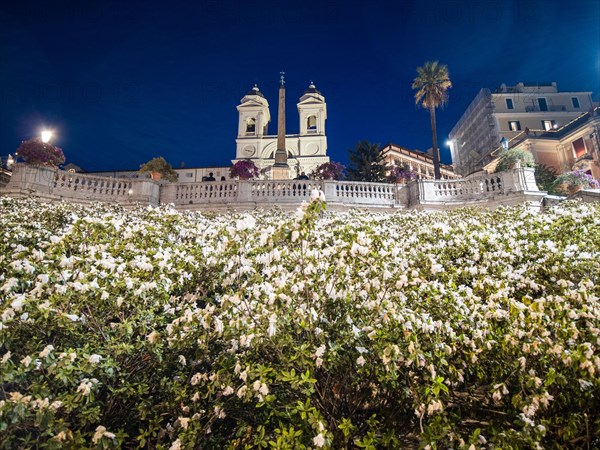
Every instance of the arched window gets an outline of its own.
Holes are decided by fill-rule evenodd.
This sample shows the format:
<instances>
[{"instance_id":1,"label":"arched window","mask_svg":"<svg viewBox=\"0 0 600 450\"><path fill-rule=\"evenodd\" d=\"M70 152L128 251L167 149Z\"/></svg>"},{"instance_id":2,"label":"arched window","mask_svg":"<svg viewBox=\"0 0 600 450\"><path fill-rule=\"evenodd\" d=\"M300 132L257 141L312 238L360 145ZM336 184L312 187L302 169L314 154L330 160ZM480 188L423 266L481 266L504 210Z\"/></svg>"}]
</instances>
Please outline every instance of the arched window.
<instances>
[{"instance_id":1,"label":"arched window","mask_svg":"<svg viewBox=\"0 0 600 450\"><path fill-rule=\"evenodd\" d=\"M249 133L254 133L255 131L256 126L256 122L254 118L250 118L246 120L246 132Z\"/></svg>"},{"instance_id":2,"label":"arched window","mask_svg":"<svg viewBox=\"0 0 600 450\"><path fill-rule=\"evenodd\" d=\"M316 132L317 128L317 117L314 115L312 115L307 118L307 130L310 131Z\"/></svg>"}]
</instances>

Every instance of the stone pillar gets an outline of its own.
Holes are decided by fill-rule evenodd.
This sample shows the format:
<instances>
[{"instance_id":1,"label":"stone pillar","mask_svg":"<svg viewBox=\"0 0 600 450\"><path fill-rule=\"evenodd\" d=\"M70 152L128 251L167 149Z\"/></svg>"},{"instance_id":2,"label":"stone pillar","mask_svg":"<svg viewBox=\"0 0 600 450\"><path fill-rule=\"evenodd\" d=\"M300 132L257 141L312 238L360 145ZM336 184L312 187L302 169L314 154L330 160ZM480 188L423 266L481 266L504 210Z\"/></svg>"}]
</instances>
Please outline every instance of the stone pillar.
<instances>
[{"instance_id":1,"label":"stone pillar","mask_svg":"<svg viewBox=\"0 0 600 450\"><path fill-rule=\"evenodd\" d=\"M251 182L247 180L238 180L237 197L237 203L247 203L251 202Z\"/></svg>"},{"instance_id":2,"label":"stone pillar","mask_svg":"<svg viewBox=\"0 0 600 450\"><path fill-rule=\"evenodd\" d=\"M325 195L325 198L327 202L335 202L338 200L337 197L337 189L336 189L338 184L337 181L331 180L324 180L323 183L323 191Z\"/></svg>"},{"instance_id":3,"label":"stone pillar","mask_svg":"<svg viewBox=\"0 0 600 450\"><path fill-rule=\"evenodd\" d=\"M290 177L290 169L288 163L288 158L287 154L285 132L286 134L285 125L285 88L284 73L281 71L281 78L279 92L278 119L278 125L277 148L275 154L275 163L272 169L272 176L274 180L289 179Z\"/></svg>"}]
</instances>

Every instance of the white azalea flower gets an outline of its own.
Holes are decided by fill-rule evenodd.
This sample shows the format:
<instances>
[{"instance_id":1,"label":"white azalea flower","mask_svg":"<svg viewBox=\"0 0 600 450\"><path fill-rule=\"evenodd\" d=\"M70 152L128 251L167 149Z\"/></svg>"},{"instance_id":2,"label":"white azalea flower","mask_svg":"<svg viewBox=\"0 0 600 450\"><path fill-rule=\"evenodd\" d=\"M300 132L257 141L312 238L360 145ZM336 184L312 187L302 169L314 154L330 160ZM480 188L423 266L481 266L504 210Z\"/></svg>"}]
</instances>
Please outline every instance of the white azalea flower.
<instances>
[{"instance_id":1,"label":"white azalea flower","mask_svg":"<svg viewBox=\"0 0 600 450\"><path fill-rule=\"evenodd\" d=\"M102 356L96 354L92 354L88 359L88 362L95 365L96 364L97 364L102 360Z\"/></svg>"},{"instance_id":2,"label":"white azalea flower","mask_svg":"<svg viewBox=\"0 0 600 450\"><path fill-rule=\"evenodd\" d=\"M313 444L317 447L323 447L325 443L325 439L322 433L319 433L318 435L313 438Z\"/></svg>"},{"instance_id":3,"label":"white azalea flower","mask_svg":"<svg viewBox=\"0 0 600 450\"><path fill-rule=\"evenodd\" d=\"M39 353L39 357L42 358L44 358L48 356L54 349L54 346L52 345L48 345Z\"/></svg>"}]
</instances>

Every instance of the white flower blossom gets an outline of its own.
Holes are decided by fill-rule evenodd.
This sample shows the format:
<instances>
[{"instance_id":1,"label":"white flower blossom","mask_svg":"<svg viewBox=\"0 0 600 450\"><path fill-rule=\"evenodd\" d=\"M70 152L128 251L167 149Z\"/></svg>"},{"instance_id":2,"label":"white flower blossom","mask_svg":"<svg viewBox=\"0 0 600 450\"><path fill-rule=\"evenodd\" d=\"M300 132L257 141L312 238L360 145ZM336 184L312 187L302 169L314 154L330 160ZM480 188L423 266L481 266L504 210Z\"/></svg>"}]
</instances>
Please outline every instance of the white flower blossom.
<instances>
[{"instance_id":1,"label":"white flower blossom","mask_svg":"<svg viewBox=\"0 0 600 450\"><path fill-rule=\"evenodd\" d=\"M149 342L153 344L157 342L160 336L161 335L157 332L153 330L151 333L146 336L146 338Z\"/></svg>"},{"instance_id":2,"label":"white flower blossom","mask_svg":"<svg viewBox=\"0 0 600 450\"><path fill-rule=\"evenodd\" d=\"M182 446L180 439L178 439L174 441L169 448L169 450L181 450Z\"/></svg>"},{"instance_id":3,"label":"white flower blossom","mask_svg":"<svg viewBox=\"0 0 600 450\"><path fill-rule=\"evenodd\" d=\"M92 354L88 359L88 362L95 365L96 364L97 364L102 360L102 356L96 354Z\"/></svg>"},{"instance_id":4,"label":"white flower blossom","mask_svg":"<svg viewBox=\"0 0 600 450\"><path fill-rule=\"evenodd\" d=\"M21 359L20 363L27 368L31 364L32 360L32 359L29 355Z\"/></svg>"},{"instance_id":5,"label":"white flower blossom","mask_svg":"<svg viewBox=\"0 0 600 450\"><path fill-rule=\"evenodd\" d=\"M107 431L107 430L104 426L100 425L96 429L95 433L92 439L92 443L96 444L104 437L108 438L109 439L113 439L115 438L115 434Z\"/></svg>"},{"instance_id":6,"label":"white flower blossom","mask_svg":"<svg viewBox=\"0 0 600 450\"><path fill-rule=\"evenodd\" d=\"M325 439L322 433L319 433L318 435L313 438L313 444L317 447L323 447L325 443Z\"/></svg>"},{"instance_id":7,"label":"white flower blossom","mask_svg":"<svg viewBox=\"0 0 600 450\"><path fill-rule=\"evenodd\" d=\"M54 346L52 345L48 345L39 353L39 357L42 358L44 358L48 356L54 349Z\"/></svg>"}]
</instances>

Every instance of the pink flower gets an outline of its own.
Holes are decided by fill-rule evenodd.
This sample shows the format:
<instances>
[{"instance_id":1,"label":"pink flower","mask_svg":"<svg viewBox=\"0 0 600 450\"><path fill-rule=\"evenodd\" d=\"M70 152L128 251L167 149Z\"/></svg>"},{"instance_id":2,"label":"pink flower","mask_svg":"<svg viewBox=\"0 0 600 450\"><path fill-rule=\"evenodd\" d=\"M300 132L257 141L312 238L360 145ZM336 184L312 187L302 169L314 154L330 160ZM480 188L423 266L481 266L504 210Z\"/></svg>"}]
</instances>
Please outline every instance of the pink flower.
<instances>
[{"instance_id":1,"label":"pink flower","mask_svg":"<svg viewBox=\"0 0 600 450\"><path fill-rule=\"evenodd\" d=\"M63 164L65 161L63 150L51 144L42 142L40 138L33 138L22 142L16 152L17 155L22 157L28 164L36 164L52 166L57 166Z\"/></svg>"}]
</instances>

